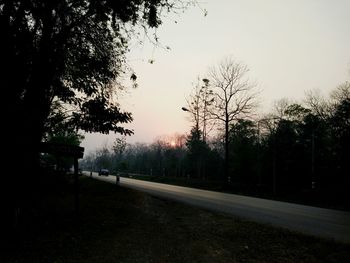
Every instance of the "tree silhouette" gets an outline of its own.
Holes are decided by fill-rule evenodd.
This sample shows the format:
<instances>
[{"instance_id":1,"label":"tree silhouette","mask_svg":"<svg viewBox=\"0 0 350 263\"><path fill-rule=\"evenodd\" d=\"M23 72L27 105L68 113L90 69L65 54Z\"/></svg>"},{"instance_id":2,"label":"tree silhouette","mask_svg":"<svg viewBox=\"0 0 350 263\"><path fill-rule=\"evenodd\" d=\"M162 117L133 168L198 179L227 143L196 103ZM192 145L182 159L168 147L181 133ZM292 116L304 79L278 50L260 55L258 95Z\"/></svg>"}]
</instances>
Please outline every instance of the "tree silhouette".
<instances>
[{"instance_id":1,"label":"tree silhouette","mask_svg":"<svg viewBox=\"0 0 350 263\"><path fill-rule=\"evenodd\" d=\"M6 98L2 104L5 122L13 129L7 135L13 138L32 155L37 151L39 143L50 125L48 121L63 121L69 126L91 132L109 133L111 131L127 135L133 132L125 128L120 125L132 121L131 113L123 112L113 98L116 92L124 87L117 80L125 71L125 53L129 50L128 42L133 36L133 28L138 25L145 29L159 27L161 10L171 11L185 8L191 1L140 0L126 1L65 0L43 1L11 1L1 0L0 5L0 28L3 35L1 66L4 70L2 81L6 90ZM136 81L136 75L132 72L130 79ZM57 112L57 105L61 105L61 110Z\"/></svg>"},{"instance_id":2,"label":"tree silhouette","mask_svg":"<svg viewBox=\"0 0 350 263\"><path fill-rule=\"evenodd\" d=\"M238 183L243 187L249 185L254 185L257 181L256 174L257 176L257 133L255 125L253 121L243 119L239 119L235 124L231 125L229 132L230 140L230 145L232 145L229 152L231 161L230 174L234 175L232 181Z\"/></svg>"},{"instance_id":3,"label":"tree silhouette","mask_svg":"<svg viewBox=\"0 0 350 263\"><path fill-rule=\"evenodd\" d=\"M5 137L13 144L5 148L6 158L9 167L15 167L20 163L21 171L18 177L13 176L3 185L11 185L9 192L13 194L11 207L17 207L20 200L31 194L29 185L35 183L32 177L24 176L30 169L35 173L38 162L39 144L46 134L54 125L51 121L61 124L76 130L80 129L89 132L109 133L111 131L125 135L132 134L131 130L124 128L123 124L132 121L131 113L122 111L114 99L116 93L124 87L117 81L127 72L125 54L129 51L128 41L133 38L136 26L146 31L150 28L157 28L161 23L161 12L181 11L191 4L192 0L140 0L120 1L108 0L104 1L94 0L35 0L0 0L0 28L2 42L0 66L3 70L1 74L2 91L6 93L1 102L2 121L6 124ZM131 72L130 80L135 81L137 76ZM24 197L18 197L18 192Z\"/></svg>"},{"instance_id":4,"label":"tree silhouette","mask_svg":"<svg viewBox=\"0 0 350 263\"><path fill-rule=\"evenodd\" d=\"M179 6L184 1L151 1L147 0L123 1L102 1L86 0L72 1L66 0L44 1L24 1L0 1L0 26L3 33L2 65L5 70L4 78L8 97L4 102L5 112L11 112L11 126L15 125L18 130L27 130L24 141L32 141L31 148L41 139L45 131L44 126L52 110L53 102L67 104L66 116L69 111L70 124L85 131L107 133L111 131L131 135L131 131L119 125L132 121L131 113L121 111L120 106L113 101L113 93L120 88L124 88L116 81L124 71L125 54L128 50L128 41L132 36L132 27L139 24L145 28L149 27L153 28L161 25L160 10L171 9ZM135 80L137 75L132 74L130 79Z\"/></svg>"},{"instance_id":5,"label":"tree silhouette","mask_svg":"<svg viewBox=\"0 0 350 263\"><path fill-rule=\"evenodd\" d=\"M208 133L213 127L213 120L210 115L210 109L213 105L214 99L213 92L210 88L209 81L208 79L202 79L203 84L201 86L201 82L198 76L197 82L193 90L191 95L187 98L187 108L181 108L185 111L189 111L192 115L193 121L195 124L195 129L201 130L203 141L206 142Z\"/></svg>"},{"instance_id":6,"label":"tree silhouette","mask_svg":"<svg viewBox=\"0 0 350 263\"><path fill-rule=\"evenodd\" d=\"M209 148L205 141L203 140L203 136L202 132L194 127L191 131L190 135L188 136L186 144L188 152L187 156L189 169L188 174L194 175L198 178L201 178L205 173L205 164L209 150Z\"/></svg>"},{"instance_id":7,"label":"tree silhouette","mask_svg":"<svg viewBox=\"0 0 350 263\"><path fill-rule=\"evenodd\" d=\"M256 93L253 90L254 86L248 80L246 75L249 69L244 64L237 62L232 58L225 58L218 66L211 68L209 80L213 91L214 103L210 113L212 117L223 125L224 135L224 139L225 165L224 169L225 173L225 184L229 183L230 179L229 176L229 130L230 124L239 119L245 117L252 112L255 106Z\"/></svg>"}]
</instances>

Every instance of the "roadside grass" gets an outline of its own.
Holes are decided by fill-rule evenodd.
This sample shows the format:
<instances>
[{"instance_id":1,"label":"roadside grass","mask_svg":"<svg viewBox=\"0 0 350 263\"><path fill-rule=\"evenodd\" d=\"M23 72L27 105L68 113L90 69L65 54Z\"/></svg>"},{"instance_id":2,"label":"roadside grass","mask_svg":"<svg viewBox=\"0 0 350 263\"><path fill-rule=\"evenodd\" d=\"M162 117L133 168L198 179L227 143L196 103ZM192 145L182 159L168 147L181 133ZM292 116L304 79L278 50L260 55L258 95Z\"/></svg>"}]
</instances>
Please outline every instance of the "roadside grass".
<instances>
[{"instance_id":1,"label":"roadside grass","mask_svg":"<svg viewBox=\"0 0 350 263\"><path fill-rule=\"evenodd\" d=\"M159 199L143 193L98 181L85 177L81 177L80 198L80 212L79 217L74 217L73 194L71 186L59 194L55 193L48 194L35 209L28 210L19 235L19 242L6 253L2 262L147 262L300 262L350 262L350 244L344 244L308 236L269 226L243 220L222 214L210 212L205 210L171 201Z\"/></svg>"}]
</instances>

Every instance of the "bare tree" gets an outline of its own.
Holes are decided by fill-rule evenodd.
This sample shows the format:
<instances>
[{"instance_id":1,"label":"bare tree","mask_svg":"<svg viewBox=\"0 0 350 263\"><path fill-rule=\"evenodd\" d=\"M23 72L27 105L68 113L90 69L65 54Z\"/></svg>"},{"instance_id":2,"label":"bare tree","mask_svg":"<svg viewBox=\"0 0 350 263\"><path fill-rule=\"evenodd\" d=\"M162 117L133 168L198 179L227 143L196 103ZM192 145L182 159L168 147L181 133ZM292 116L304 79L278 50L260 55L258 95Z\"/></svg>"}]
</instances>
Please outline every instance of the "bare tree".
<instances>
[{"instance_id":1,"label":"bare tree","mask_svg":"<svg viewBox=\"0 0 350 263\"><path fill-rule=\"evenodd\" d=\"M121 158L127 146L126 139L125 135L124 137L118 138L116 138L114 143L112 147L114 154L117 158Z\"/></svg>"},{"instance_id":2,"label":"bare tree","mask_svg":"<svg viewBox=\"0 0 350 263\"><path fill-rule=\"evenodd\" d=\"M209 131L212 130L213 125L209 125L212 120L210 117L210 109L213 105L214 98L213 96L213 92L210 87L209 80L204 78L202 82L198 76L197 82L192 93L187 100L187 108L183 107L182 109L191 113L193 121L195 124L195 129L201 132L203 141L205 142Z\"/></svg>"},{"instance_id":3,"label":"bare tree","mask_svg":"<svg viewBox=\"0 0 350 263\"><path fill-rule=\"evenodd\" d=\"M199 128L200 108L200 93L199 76L192 92L186 100L187 102L187 107L182 107L182 110L187 111L190 113L191 113L191 118L196 127L194 127L198 132Z\"/></svg>"},{"instance_id":4,"label":"bare tree","mask_svg":"<svg viewBox=\"0 0 350 263\"><path fill-rule=\"evenodd\" d=\"M345 100L350 100L350 82L348 81L346 81L338 86L331 94L331 98L334 102L333 103L337 104L342 101Z\"/></svg>"},{"instance_id":5,"label":"bare tree","mask_svg":"<svg viewBox=\"0 0 350 263\"><path fill-rule=\"evenodd\" d=\"M328 101L322 96L319 90L311 90L306 92L306 96L305 103L308 108L310 108L311 112L316 115L320 117L324 120L328 118L330 110L330 105Z\"/></svg>"},{"instance_id":6,"label":"bare tree","mask_svg":"<svg viewBox=\"0 0 350 263\"><path fill-rule=\"evenodd\" d=\"M204 78L202 80L204 84L200 89L201 107L202 108L200 117L202 124L203 141L206 142L208 133L209 132L211 131L215 124L213 120L210 116L210 112L214 102L213 90L210 87L209 79ZM209 124L212 124L210 128Z\"/></svg>"},{"instance_id":7,"label":"bare tree","mask_svg":"<svg viewBox=\"0 0 350 263\"><path fill-rule=\"evenodd\" d=\"M286 111L288 107L294 103L294 102L287 98L283 98L274 102L273 109L273 113L272 115L277 118L284 119L282 118L286 118Z\"/></svg>"},{"instance_id":8,"label":"bare tree","mask_svg":"<svg viewBox=\"0 0 350 263\"><path fill-rule=\"evenodd\" d=\"M247 77L248 70L247 66L237 61L230 57L225 59L219 64L211 68L209 74L209 79L213 90L214 102L213 107L210 112L212 117L223 124L224 128L224 153L225 165L224 169L225 175L225 182L226 184L230 182L229 171L229 125L238 119L246 117L251 114L257 103L256 102L257 92L254 91L255 85L250 83Z\"/></svg>"}]
</instances>

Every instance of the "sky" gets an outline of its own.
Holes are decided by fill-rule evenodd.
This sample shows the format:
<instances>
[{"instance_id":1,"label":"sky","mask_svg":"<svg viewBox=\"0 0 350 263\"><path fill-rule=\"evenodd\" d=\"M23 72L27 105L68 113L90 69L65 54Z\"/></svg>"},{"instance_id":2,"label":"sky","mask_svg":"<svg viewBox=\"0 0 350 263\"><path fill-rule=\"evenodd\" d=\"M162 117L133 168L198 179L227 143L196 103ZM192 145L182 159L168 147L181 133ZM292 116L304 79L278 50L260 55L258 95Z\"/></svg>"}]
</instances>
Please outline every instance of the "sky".
<instances>
[{"instance_id":1,"label":"sky","mask_svg":"<svg viewBox=\"0 0 350 263\"><path fill-rule=\"evenodd\" d=\"M187 112L181 111L181 107L186 106L186 98L190 95L198 76L202 78L207 75L209 67L216 65L226 57L230 56L246 64L250 71L248 75L251 81L257 84L261 104L257 111L261 114L271 112L273 103L283 98L299 101L304 100L306 91L317 90L325 97L340 84L350 79L350 0L203 0L198 7L192 7L183 13L166 15L161 26L156 32L163 47L169 46L170 50L155 46L145 40L145 44L133 44L129 55L129 64L136 73L138 85L136 89L130 89L118 98L121 109L132 112L134 121L124 127L134 130L134 135L127 137L127 143L152 143L157 137L178 134L188 133L191 127ZM86 134L81 146L85 147L85 154L105 146L110 147L119 135L112 133L108 135L94 134Z\"/></svg>"}]
</instances>

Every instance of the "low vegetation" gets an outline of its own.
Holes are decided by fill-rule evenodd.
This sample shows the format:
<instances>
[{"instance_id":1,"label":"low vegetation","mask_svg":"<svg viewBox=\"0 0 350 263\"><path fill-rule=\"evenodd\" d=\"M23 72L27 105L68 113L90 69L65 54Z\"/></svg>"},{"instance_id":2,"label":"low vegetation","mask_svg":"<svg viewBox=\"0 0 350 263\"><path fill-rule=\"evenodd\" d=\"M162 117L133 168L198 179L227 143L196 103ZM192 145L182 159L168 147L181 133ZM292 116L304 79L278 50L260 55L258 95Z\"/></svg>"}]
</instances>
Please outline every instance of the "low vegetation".
<instances>
[{"instance_id":1,"label":"low vegetation","mask_svg":"<svg viewBox=\"0 0 350 263\"><path fill-rule=\"evenodd\" d=\"M153 197L136 191L97 181L85 177L81 177L80 213L78 218L74 216L74 198L71 184L67 185L61 193L51 192L36 207L26 211L26 219L22 225L18 235L18 242L8 250L1 262L309 262L350 262L350 245L302 235L288 231L235 218L222 214L213 213L208 211Z\"/></svg>"}]
</instances>

